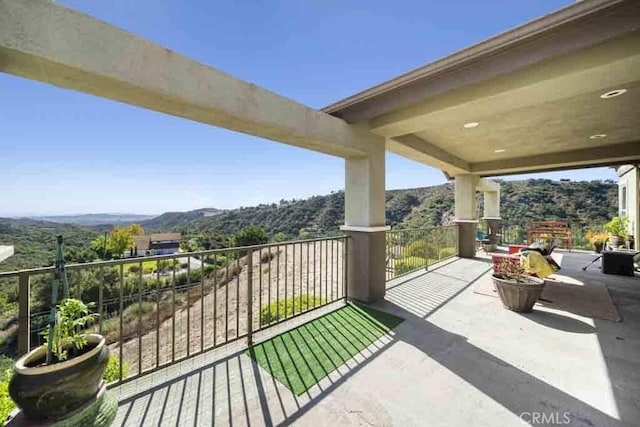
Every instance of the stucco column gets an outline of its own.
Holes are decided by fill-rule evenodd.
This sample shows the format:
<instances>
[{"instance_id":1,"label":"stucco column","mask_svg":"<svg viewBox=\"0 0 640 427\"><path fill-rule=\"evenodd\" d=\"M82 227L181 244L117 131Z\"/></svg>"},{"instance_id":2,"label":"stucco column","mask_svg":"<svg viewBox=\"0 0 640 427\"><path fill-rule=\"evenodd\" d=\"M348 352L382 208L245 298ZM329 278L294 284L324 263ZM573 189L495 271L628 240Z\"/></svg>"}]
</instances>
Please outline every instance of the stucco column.
<instances>
[{"instance_id":1,"label":"stucco column","mask_svg":"<svg viewBox=\"0 0 640 427\"><path fill-rule=\"evenodd\" d=\"M499 242L499 235L501 231L501 225L502 223L500 211L500 183L495 181L485 179L481 179L478 184L478 188L483 190L484 200L484 214L483 218L487 223L491 243L490 250L495 251Z\"/></svg>"},{"instance_id":2,"label":"stucco column","mask_svg":"<svg viewBox=\"0 0 640 427\"><path fill-rule=\"evenodd\" d=\"M341 227L342 231L350 237L348 244L348 294L349 298L363 302L370 303L383 298L385 294L385 233L390 227L385 226L385 157L384 140L374 141L370 155L365 157L349 158L345 160L345 225Z\"/></svg>"},{"instance_id":3,"label":"stucco column","mask_svg":"<svg viewBox=\"0 0 640 427\"><path fill-rule=\"evenodd\" d=\"M460 257L471 258L475 256L476 252L476 233L478 221L477 216L477 206L475 192L479 181L479 177L472 175L459 175L455 177L455 214L456 222L459 227L459 253Z\"/></svg>"},{"instance_id":4,"label":"stucco column","mask_svg":"<svg viewBox=\"0 0 640 427\"><path fill-rule=\"evenodd\" d=\"M497 219L501 218L500 211L500 191L484 191L484 217L490 219Z\"/></svg>"}]
</instances>

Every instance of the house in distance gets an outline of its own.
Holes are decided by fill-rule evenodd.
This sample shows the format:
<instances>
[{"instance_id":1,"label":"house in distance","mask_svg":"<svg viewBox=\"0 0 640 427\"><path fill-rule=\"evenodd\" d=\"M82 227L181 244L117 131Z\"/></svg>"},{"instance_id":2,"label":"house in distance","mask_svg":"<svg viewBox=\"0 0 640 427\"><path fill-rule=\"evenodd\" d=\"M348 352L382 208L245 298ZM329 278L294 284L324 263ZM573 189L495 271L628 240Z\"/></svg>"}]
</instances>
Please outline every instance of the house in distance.
<instances>
[{"instance_id":1,"label":"house in distance","mask_svg":"<svg viewBox=\"0 0 640 427\"><path fill-rule=\"evenodd\" d=\"M157 233L153 234L133 237L133 246L129 253L130 257L144 256L163 255L178 253L179 251L181 237L180 233Z\"/></svg>"}]
</instances>

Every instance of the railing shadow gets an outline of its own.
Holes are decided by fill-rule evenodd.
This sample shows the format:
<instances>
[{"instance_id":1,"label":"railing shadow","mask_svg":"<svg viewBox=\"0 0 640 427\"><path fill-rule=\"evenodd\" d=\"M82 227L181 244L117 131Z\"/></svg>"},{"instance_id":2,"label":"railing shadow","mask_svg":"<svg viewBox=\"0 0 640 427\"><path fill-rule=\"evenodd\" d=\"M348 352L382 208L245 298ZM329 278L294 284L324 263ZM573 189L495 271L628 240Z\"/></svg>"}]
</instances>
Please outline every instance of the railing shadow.
<instances>
[{"instance_id":1,"label":"railing shadow","mask_svg":"<svg viewBox=\"0 0 640 427\"><path fill-rule=\"evenodd\" d=\"M353 376L395 344L402 342L412 346L517 416L525 412L569 411L572 421L578 425L600 425L609 427L623 425L620 421L542 380L470 343L465 337L445 330L430 322L429 318L488 271L487 264L479 263L484 268L479 268L472 280L468 280L470 272L466 271L458 278L451 272L444 271L432 284L425 281L420 285L400 286L389 292L388 299L375 306L406 319L394 331L374 343L344 364L334 363L335 369L327 376L298 397L240 351L222 359L190 371L120 401L119 417L114 425L214 425L288 425L300 419ZM340 335L338 342L344 347L361 345L364 337L354 333ZM319 362L313 358L328 356L313 353L309 359L295 361L299 367ZM416 309L415 300L430 300ZM268 361L275 365L282 362L278 356ZM313 340L322 340L323 336L319 333Z\"/></svg>"}]
</instances>

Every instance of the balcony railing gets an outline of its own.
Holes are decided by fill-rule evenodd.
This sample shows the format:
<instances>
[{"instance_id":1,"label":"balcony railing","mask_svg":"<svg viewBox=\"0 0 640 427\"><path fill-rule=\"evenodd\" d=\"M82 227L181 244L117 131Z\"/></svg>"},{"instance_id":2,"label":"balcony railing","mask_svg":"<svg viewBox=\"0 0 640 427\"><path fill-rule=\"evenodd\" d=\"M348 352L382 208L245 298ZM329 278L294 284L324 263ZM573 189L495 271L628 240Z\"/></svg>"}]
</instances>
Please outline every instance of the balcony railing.
<instances>
[{"instance_id":1,"label":"balcony railing","mask_svg":"<svg viewBox=\"0 0 640 427\"><path fill-rule=\"evenodd\" d=\"M426 267L447 258L458 255L458 227L454 225L428 228L391 230L386 233L386 279L390 280Z\"/></svg>"},{"instance_id":2,"label":"balcony railing","mask_svg":"<svg viewBox=\"0 0 640 427\"><path fill-rule=\"evenodd\" d=\"M112 352L121 360L118 384L211 349L243 339L251 345L253 334L297 316L346 298L347 292L347 263L348 237L335 237L238 248L233 248L70 265L66 267L72 297L88 302L96 302L97 321L90 329L105 336ZM0 273L0 281L6 286L17 285L19 294L18 346L21 354L43 343L42 332L47 328L54 267Z\"/></svg>"},{"instance_id":3,"label":"balcony railing","mask_svg":"<svg viewBox=\"0 0 640 427\"><path fill-rule=\"evenodd\" d=\"M524 227L516 225L509 225L508 222L502 225L500 233L500 245L505 246L511 244L524 244L527 240L527 229ZM578 224L570 224L571 240L570 245L571 249L592 250L593 246L586 237L586 233L591 230L597 230L602 227L595 226L591 227ZM481 229L486 230L486 225L482 225Z\"/></svg>"}]
</instances>

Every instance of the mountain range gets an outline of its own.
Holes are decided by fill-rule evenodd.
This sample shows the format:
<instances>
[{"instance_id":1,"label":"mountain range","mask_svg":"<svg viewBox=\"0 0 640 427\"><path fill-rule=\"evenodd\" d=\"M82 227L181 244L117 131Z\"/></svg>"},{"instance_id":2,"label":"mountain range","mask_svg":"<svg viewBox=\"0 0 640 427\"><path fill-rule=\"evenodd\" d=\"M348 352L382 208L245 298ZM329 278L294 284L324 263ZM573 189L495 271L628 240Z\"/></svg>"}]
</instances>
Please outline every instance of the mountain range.
<instances>
[{"instance_id":1,"label":"mountain range","mask_svg":"<svg viewBox=\"0 0 640 427\"><path fill-rule=\"evenodd\" d=\"M141 224L147 232L179 232L186 236L211 233L230 235L248 225L259 225L272 237L280 232L290 239L337 234L344 221L344 192L340 191L326 195L235 209L223 210L207 208L183 212L168 212L155 217L140 215L91 214L78 216L50 217L35 219L18 219L0 218L0 244L15 245L15 255L0 264L0 271L22 268L31 268L51 264L54 246L54 236L62 233L65 237L67 252L73 260L85 260L91 240L114 225L123 225L134 222ZM617 184L612 181L582 181L530 179L519 181L501 181L501 214L507 224L525 227L530 221L559 219L584 227L597 228L617 214ZM451 223L454 218L454 188L452 182L441 185L399 190L386 191L386 222L393 227L413 228ZM482 193L478 193L478 214L482 216ZM103 220L107 223L95 224Z\"/></svg>"}]
</instances>

